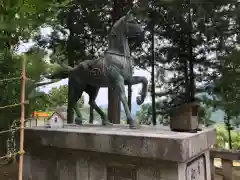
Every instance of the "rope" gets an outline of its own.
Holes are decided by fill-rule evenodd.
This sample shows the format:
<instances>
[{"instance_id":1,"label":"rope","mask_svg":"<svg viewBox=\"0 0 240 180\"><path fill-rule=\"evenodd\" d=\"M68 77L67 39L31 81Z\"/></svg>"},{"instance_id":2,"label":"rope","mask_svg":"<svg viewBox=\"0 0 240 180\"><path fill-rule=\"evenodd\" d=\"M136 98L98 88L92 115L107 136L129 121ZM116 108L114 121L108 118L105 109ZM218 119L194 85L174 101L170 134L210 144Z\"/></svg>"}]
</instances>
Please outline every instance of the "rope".
<instances>
[{"instance_id":1,"label":"rope","mask_svg":"<svg viewBox=\"0 0 240 180\"><path fill-rule=\"evenodd\" d=\"M10 154L0 157L0 160L7 159L5 158L10 158L19 154L20 155L22 155L26 152L22 152L18 151L19 152L11 153Z\"/></svg>"},{"instance_id":2,"label":"rope","mask_svg":"<svg viewBox=\"0 0 240 180\"><path fill-rule=\"evenodd\" d=\"M0 131L0 134L3 134L9 132L14 132L22 128L16 128L14 129L2 131Z\"/></svg>"},{"instance_id":3,"label":"rope","mask_svg":"<svg viewBox=\"0 0 240 180\"><path fill-rule=\"evenodd\" d=\"M15 80L19 80L23 78L22 76L20 77L16 77L10 78L0 79L0 82L10 81ZM31 81L36 81L34 80L33 80L30 78L25 77L26 80Z\"/></svg>"},{"instance_id":4,"label":"rope","mask_svg":"<svg viewBox=\"0 0 240 180\"><path fill-rule=\"evenodd\" d=\"M0 107L0 110L3 109L11 107L21 106L19 105L23 104L28 104L29 102L30 101L26 101L23 103L18 103L10 105L8 105Z\"/></svg>"},{"instance_id":5,"label":"rope","mask_svg":"<svg viewBox=\"0 0 240 180\"><path fill-rule=\"evenodd\" d=\"M15 80L20 80L22 78L20 77L14 77L16 78L11 78L1 79L0 82L8 81Z\"/></svg>"}]
</instances>

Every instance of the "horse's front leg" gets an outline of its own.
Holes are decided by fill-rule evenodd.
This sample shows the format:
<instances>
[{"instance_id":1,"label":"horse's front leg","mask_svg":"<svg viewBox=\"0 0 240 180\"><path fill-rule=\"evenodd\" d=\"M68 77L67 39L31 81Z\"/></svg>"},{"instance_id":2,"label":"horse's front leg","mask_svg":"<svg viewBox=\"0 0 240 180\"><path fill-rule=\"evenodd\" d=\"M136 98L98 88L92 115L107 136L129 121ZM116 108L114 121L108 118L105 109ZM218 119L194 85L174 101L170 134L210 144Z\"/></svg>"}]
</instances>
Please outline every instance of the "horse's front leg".
<instances>
[{"instance_id":1,"label":"horse's front leg","mask_svg":"<svg viewBox=\"0 0 240 180\"><path fill-rule=\"evenodd\" d=\"M130 110L128 106L127 98L125 92L124 82L123 78L119 78L117 81L116 87L119 93L120 101L122 102L125 112L127 119L128 123L129 121L130 128L134 129L138 128L138 124L132 117Z\"/></svg>"},{"instance_id":2,"label":"horse's front leg","mask_svg":"<svg viewBox=\"0 0 240 180\"><path fill-rule=\"evenodd\" d=\"M126 86L127 85L132 85L130 86L135 85L141 83L142 83L142 89L140 93L139 92L139 96L137 96L136 100L138 105L141 105L144 101L146 97L147 94L148 82L147 78L143 76L134 76L124 82Z\"/></svg>"}]
</instances>

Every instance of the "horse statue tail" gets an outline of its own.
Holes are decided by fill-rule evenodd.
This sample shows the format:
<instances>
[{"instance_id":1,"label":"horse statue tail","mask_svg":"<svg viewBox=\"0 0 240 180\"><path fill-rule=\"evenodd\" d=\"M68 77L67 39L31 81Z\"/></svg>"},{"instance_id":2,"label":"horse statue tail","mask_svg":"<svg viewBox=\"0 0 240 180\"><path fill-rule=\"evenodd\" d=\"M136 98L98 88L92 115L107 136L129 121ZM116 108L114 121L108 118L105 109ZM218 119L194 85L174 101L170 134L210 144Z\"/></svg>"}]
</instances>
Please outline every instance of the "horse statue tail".
<instances>
[{"instance_id":1,"label":"horse statue tail","mask_svg":"<svg viewBox=\"0 0 240 180\"><path fill-rule=\"evenodd\" d=\"M53 72L49 75L46 75L45 78L50 79L64 79L69 77L69 73L72 69L73 71L73 67L63 64L59 66L62 68L59 68Z\"/></svg>"}]
</instances>

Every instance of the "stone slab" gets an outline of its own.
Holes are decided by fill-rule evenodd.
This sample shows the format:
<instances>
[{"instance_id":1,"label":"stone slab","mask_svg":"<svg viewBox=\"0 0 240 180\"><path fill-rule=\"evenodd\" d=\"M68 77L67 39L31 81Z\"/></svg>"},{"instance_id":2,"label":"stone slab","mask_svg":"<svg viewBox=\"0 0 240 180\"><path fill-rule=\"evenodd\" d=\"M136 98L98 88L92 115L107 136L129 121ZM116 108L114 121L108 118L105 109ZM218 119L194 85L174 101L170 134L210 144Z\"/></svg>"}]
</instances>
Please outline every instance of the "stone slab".
<instances>
[{"instance_id":1,"label":"stone slab","mask_svg":"<svg viewBox=\"0 0 240 180\"><path fill-rule=\"evenodd\" d=\"M108 153L120 155L154 159L157 160L161 160L179 162L185 162L195 157L215 144L216 140L216 133L215 128L211 127L206 128L196 133L187 133L173 132L168 128L143 126L139 129L133 130L127 126L121 125L116 125L109 127L105 127L94 125L89 125L85 126L82 126L58 128L57 129L44 127L28 128L25 129L25 147L34 146L45 146L49 147L73 149L75 150L92 151L102 153Z\"/></svg>"}]
</instances>

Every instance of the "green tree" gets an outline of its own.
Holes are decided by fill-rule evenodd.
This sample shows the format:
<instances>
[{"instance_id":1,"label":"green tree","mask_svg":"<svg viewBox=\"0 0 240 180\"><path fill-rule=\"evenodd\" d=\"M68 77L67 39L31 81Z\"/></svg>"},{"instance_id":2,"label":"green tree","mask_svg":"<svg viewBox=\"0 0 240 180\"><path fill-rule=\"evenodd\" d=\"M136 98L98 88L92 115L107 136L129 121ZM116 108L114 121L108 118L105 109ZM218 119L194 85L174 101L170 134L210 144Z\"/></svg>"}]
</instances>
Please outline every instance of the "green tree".
<instances>
[{"instance_id":1,"label":"green tree","mask_svg":"<svg viewBox=\"0 0 240 180\"><path fill-rule=\"evenodd\" d=\"M66 85L60 85L62 86L52 88L48 94L48 100L50 104L47 106L52 109L56 109L58 107L65 106L67 105L68 97L68 86ZM78 103L80 109L83 105L84 103L84 97L82 96L80 100L79 99Z\"/></svg>"},{"instance_id":2,"label":"green tree","mask_svg":"<svg viewBox=\"0 0 240 180\"><path fill-rule=\"evenodd\" d=\"M0 87L1 91L0 100L0 107L13 104L18 104L20 100L21 87L21 83L20 79L8 81L3 81L4 79L9 78L21 77L22 65L22 58L26 58L27 62L27 66L26 70L27 72L27 76L29 79L26 84L26 100L29 100L29 104L26 107L26 118L31 114L32 110L36 105L36 101L32 101L31 97L28 96L28 93L35 89L34 82L39 80L42 72L40 70L36 72L36 67L42 67L42 71L44 71L44 67L45 63L38 53L35 54L35 58L31 55L31 51L24 56L22 55L12 55L7 58L6 57L2 60L1 71L2 81L0 81ZM1 109L0 118L2 119L0 122L0 131L8 129L13 121L13 120L20 119L20 106L16 106L14 107ZM7 138L7 134L2 136L3 139ZM1 147L5 147L2 143Z\"/></svg>"},{"instance_id":3,"label":"green tree","mask_svg":"<svg viewBox=\"0 0 240 180\"><path fill-rule=\"evenodd\" d=\"M205 126L209 126L215 124L215 122L211 120L211 116L213 111L213 108L207 104L201 103L199 111L199 122L200 124L204 124Z\"/></svg>"},{"instance_id":4,"label":"green tree","mask_svg":"<svg viewBox=\"0 0 240 180\"><path fill-rule=\"evenodd\" d=\"M150 125L151 123L152 114L150 113L152 113L151 109L151 105L149 104L143 104L142 106L141 104L140 110L136 112L136 115L138 120L140 124Z\"/></svg>"},{"instance_id":5,"label":"green tree","mask_svg":"<svg viewBox=\"0 0 240 180\"><path fill-rule=\"evenodd\" d=\"M239 59L240 51L236 50L235 51L234 51L227 57L226 57L222 68L221 71L222 76L216 81L215 86L215 91L217 98L216 103L215 101L217 108L221 108L227 112L229 117L237 117L240 113L240 111L238 107L240 104L240 77L239 79L240 71L240 66Z\"/></svg>"},{"instance_id":6,"label":"green tree","mask_svg":"<svg viewBox=\"0 0 240 180\"><path fill-rule=\"evenodd\" d=\"M225 143L226 143L230 142L228 140L228 133L225 127L223 126L225 125L218 125L216 126L217 138L217 142L215 146L217 148L225 148ZM240 133L237 131L231 131L232 143L232 148L235 149L239 149L240 147Z\"/></svg>"},{"instance_id":7,"label":"green tree","mask_svg":"<svg viewBox=\"0 0 240 180\"><path fill-rule=\"evenodd\" d=\"M215 146L217 147L215 148L225 148L225 143L228 142L228 137L226 129L225 130L224 126L216 126L217 137L216 141L217 141Z\"/></svg>"},{"instance_id":8,"label":"green tree","mask_svg":"<svg viewBox=\"0 0 240 180\"><path fill-rule=\"evenodd\" d=\"M162 45L156 47L155 51L156 61L156 68L158 72L156 75L157 89L156 93L158 102L157 111L167 119L172 108L186 102L194 100L197 93L206 92L213 95L213 87L216 81L221 75L221 70L224 60L234 49L238 43L237 38L231 38L238 34L238 30L239 26L237 17L238 17L236 1L198 1L195 4L194 1L148 1L145 11L154 12L149 18L153 18L155 22L155 37ZM151 61L150 46L148 46L148 52L144 61L140 62L142 66L151 66ZM146 30L150 31L151 25L149 20ZM217 57L213 58L208 55L212 53L216 53Z\"/></svg>"},{"instance_id":9,"label":"green tree","mask_svg":"<svg viewBox=\"0 0 240 180\"><path fill-rule=\"evenodd\" d=\"M54 6L56 1L47 1L41 2L37 0L23 1L14 0L12 1L2 0L0 8L0 25L1 23L0 32L0 76L2 80L0 83L0 106L2 106L19 103L20 95L20 81L3 81L3 79L21 77L22 63L23 56L16 53L18 49L19 44L23 42L27 42L31 36L45 21L49 16L53 14L52 11L56 9ZM40 80L40 71L44 69L40 68L44 66L42 59L43 51L38 48L36 49L32 49L26 54L27 62L27 75L29 79L36 80ZM21 107L17 106L12 108L1 109L0 118L1 118L0 125L0 131L3 130L8 129L13 120L20 118L20 108ZM0 147L5 151L5 141L8 135L6 134L1 136L0 143L1 143ZM27 92L30 92L34 87L33 82L27 81ZM26 110L26 116L28 116L31 111L28 108L34 107L29 105ZM33 51L37 51L36 55ZM30 102L34 104L34 101Z\"/></svg>"}]
</instances>

